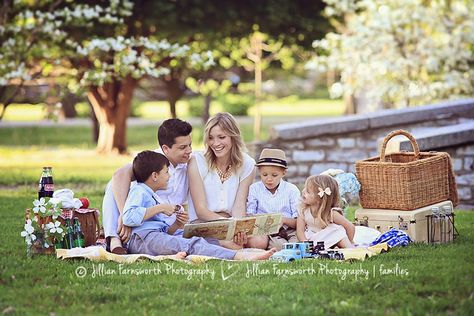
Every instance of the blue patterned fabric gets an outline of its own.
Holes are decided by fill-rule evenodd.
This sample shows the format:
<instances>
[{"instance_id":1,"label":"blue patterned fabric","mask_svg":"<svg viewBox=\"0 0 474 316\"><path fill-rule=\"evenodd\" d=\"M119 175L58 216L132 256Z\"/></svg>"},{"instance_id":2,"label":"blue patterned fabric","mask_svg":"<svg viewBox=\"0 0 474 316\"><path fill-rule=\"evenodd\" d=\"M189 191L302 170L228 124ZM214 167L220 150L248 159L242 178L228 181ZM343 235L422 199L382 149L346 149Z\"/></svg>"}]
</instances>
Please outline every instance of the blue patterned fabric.
<instances>
[{"instance_id":1,"label":"blue patterned fabric","mask_svg":"<svg viewBox=\"0 0 474 316\"><path fill-rule=\"evenodd\" d=\"M339 193L341 198L342 204L342 208L344 209L344 213L346 214L349 203L354 197L357 197L361 187L359 182L354 174L350 173L340 173L333 176L333 178L337 181L339 189Z\"/></svg>"},{"instance_id":2,"label":"blue patterned fabric","mask_svg":"<svg viewBox=\"0 0 474 316\"><path fill-rule=\"evenodd\" d=\"M349 194L353 196L357 195L361 187L359 182L354 174L350 173L341 173L335 175L334 178L338 183L341 197L343 197L347 194Z\"/></svg>"},{"instance_id":3,"label":"blue patterned fabric","mask_svg":"<svg viewBox=\"0 0 474 316\"><path fill-rule=\"evenodd\" d=\"M395 247L396 246L406 246L412 241L408 234L400 230L398 230L394 228L392 228L392 229L384 233L369 245L372 246L381 243L387 242L387 245L391 248Z\"/></svg>"}]
</instances>

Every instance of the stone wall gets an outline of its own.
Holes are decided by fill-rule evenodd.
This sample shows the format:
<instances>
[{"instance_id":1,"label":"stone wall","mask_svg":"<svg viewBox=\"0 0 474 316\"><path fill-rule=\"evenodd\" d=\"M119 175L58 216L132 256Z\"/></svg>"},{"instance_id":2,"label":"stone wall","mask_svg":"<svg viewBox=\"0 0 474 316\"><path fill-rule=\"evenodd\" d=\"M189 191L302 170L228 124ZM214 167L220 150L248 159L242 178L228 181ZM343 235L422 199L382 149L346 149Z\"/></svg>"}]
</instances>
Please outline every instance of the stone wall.
<instances>
[{"instance_id":1,"label":"stone wall","mask_svg":"<svg viewBox=\"0 0 474 316\"><path fill-rule=\"evenodd\" d=\"M286 153L289 164L287 180L300 186L309 175L318 174L330 168L342 169L351 172L355 172L355 161L379 155L380 146L384 137L391 131L399 129L407 130L414 135L422 151L446 151L451 155L459 192L460 204L457 208L474 209L474 99L464 99L445 103L398 110L387 110L369 114L311 120L295 123L277 125L272 128L268 142L252 143L249 147L251 154L257 159L260 152L263 148L282 148ZM403 150L411 150L411 145L404 136L397 136L388 143L387 152Z\"/></svg>"}]
</instances>

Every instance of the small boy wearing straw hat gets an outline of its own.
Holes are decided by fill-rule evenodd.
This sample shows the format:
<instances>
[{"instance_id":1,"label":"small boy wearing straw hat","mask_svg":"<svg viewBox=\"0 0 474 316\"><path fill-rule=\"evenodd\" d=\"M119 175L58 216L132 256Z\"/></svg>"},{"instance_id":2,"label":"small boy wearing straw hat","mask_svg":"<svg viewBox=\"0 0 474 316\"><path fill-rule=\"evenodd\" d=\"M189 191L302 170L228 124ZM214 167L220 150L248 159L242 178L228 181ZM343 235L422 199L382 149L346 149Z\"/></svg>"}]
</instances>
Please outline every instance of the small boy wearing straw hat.
<instances>
[{"instance_id":1,"label":"small boy wearing straw hat","mask_svg":"<svg viewBox=\"0 0 474 316\"><path fill-rule=\"evenodd\" d=\"M266 249L267 247L274 248L281 250L284 243L298 241L296 234L296 220L298 213L298 206L300 195L299 189L293 184L287 182L282 179L286 174L287 164L285 153L279 149L263 149L256 165L259 171L261 181L256 182L250 186L247 202L247 214L252 215L270 213L282 213L282 226L278 234L267 236L250 237L247 246Z\"/></svg>"}]
</instances>

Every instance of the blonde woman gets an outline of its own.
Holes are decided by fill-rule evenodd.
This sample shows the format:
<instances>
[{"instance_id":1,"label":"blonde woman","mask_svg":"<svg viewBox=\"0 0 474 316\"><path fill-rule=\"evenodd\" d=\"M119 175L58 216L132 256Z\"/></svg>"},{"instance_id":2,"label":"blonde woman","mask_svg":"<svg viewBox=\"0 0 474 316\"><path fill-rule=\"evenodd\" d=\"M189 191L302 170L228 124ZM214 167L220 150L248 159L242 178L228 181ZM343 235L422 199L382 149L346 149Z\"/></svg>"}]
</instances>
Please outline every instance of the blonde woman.
<instances>
[{"instance_id":1,"label":"blonde woman","mask_svg":"<svg viewBox=\"0 0 474 316\"><path fill-rule=\"evenodd\" d=\"M244 217L246 212L246 200L248 195L249 187L253 182L256 172L254 159L245 153L246 149L242 139L240 130L234 117L228 113L219 113L209 119L205 126L204 139L205 148L204 152L197 152L191 159L188 165L188 176L190 189L189 208L189 216L191 221L207 221L229 217ZM247 243L246 234L237 234L234 239L235 243L228 244L221 242L223 246L234 247L236 243L240 247Z\"/></svg>"}]
</instances>

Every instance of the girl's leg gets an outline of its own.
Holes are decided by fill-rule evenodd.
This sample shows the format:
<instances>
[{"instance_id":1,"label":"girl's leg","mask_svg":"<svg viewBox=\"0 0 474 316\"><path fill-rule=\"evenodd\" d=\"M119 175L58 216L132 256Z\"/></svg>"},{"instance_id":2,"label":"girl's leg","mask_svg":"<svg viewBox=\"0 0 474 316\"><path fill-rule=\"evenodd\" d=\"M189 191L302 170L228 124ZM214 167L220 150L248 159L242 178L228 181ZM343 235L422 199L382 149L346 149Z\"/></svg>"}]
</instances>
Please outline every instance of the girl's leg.
<instances>
[{"instance_id":1,"label":"girl's leg","mask_svg":"<svg viewBox=\"0 0 474 316\"><path fill-rule=\"evenodd\" d=\"M353 245L347 237L344 238L337 243L337 246L340 248L351 248L355 247Z\"/></svg>"}]
</instances>

